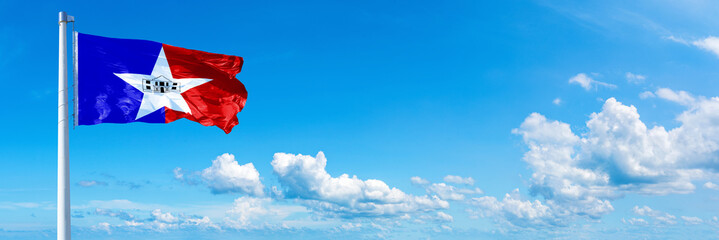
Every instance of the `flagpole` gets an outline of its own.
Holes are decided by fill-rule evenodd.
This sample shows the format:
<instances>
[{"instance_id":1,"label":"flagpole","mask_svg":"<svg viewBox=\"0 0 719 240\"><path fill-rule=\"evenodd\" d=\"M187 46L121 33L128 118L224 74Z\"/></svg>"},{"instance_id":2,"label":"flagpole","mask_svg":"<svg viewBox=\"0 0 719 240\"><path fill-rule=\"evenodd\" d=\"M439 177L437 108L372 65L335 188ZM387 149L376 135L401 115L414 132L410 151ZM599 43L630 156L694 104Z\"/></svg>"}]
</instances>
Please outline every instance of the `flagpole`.
<instances>
[{"instance_id":1,"label":"flagpole","mask_svg":"<svg viewBox=\"0 0 719 240\"><path fill-rule=\"evenodd\" d=\"M58 165L57 198L57 240L70 240L70 200L69 177L69 135L68 114L67 79L67 22L72 21L72 17L61 11L59 14L59 55L58 78Z\"/></svg>"}]
</instances>

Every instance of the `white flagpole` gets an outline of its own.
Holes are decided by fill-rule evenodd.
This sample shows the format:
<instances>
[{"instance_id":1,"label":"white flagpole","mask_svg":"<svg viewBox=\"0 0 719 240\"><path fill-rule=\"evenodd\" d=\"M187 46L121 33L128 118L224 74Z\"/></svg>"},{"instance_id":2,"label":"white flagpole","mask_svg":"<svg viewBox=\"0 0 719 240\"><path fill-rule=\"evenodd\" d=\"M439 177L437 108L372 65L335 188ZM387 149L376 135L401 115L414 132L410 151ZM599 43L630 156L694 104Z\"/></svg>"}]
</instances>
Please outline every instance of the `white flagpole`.
<instances>
[{"instance_id":1,"label":"white flagpole","mask_svg":"<svg viewBox=\"0 0 719 240\"><path fill-rule=\"evenodd\" d=\"M59 12L59 57L58 80L58 165L57 198L57 240L70 240L70 199L69 176L69 139L67 81L67 40L66 31L68 22L74 20L64 12Z\"/></svg>"}]
</instances>

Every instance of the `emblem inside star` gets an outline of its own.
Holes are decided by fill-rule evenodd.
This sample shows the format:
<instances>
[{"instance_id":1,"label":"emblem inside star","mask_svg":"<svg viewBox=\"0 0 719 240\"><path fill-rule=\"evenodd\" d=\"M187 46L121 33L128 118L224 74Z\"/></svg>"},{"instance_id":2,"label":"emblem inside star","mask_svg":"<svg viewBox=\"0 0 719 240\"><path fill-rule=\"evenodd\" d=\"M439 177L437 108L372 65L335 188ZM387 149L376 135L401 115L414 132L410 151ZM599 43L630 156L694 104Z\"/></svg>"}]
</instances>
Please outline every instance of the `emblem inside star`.
<instances>
[{"instance_id":1,"label":"emblem inside star","mask_svg":"<svg viewBox=\"0 0 719 240\"><path fill-rule=\"evenodd\" d=\"M164 52L164 48L162 48L150 75L130 73L113 73L123 80L143 93L143 97L136 118L136 120L165 107L178 111L191 114L191 111L187 103L181 94L186 91L202 84L212 81L212 79L200 78L181 78L177 79L173 78L167 59ZM151 80L155 86L159 85L170 84L169 89L162 86L155 88L147 88ZM175 91L171 91L173 82L176 86Z\"/></svg>"}]
</instances>

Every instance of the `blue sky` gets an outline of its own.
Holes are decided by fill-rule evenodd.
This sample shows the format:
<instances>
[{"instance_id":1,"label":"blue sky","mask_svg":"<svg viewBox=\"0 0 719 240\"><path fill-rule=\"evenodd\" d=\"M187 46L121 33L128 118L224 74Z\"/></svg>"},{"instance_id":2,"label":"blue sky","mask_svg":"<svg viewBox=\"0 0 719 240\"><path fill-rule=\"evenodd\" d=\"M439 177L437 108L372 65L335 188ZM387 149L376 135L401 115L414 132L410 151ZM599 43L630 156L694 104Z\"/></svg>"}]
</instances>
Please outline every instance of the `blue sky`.
<instances>
[{"instance_id":1,"label":"blue sky","mask_svg":"<svg viewBox=\"0 0 719 240\"><path fill-rule=\"evenodd\" d=\"M719 236L719 106L719 71L719 24L714 15L718 4L707 1L596 1L577 3L566 1L449 1L277 2L235 1L204 3L190 2L131 2L126 3L2 1L0 11L5 20L0 27L0 67L7 90L0 147L0 239L55 239L57 11L75 16L77 31L101 36L152 40L182 47L245 57L245 66L237 77L248 88L248 100L231 134L185 120L164 125L139 123L81 126L70 130L70 160L73 239L284 239L289 234L308 239L414 239L619 238L705 239ZM141 147L147 143L162 143L156 148Z\"/></svg>"}]
</instances>

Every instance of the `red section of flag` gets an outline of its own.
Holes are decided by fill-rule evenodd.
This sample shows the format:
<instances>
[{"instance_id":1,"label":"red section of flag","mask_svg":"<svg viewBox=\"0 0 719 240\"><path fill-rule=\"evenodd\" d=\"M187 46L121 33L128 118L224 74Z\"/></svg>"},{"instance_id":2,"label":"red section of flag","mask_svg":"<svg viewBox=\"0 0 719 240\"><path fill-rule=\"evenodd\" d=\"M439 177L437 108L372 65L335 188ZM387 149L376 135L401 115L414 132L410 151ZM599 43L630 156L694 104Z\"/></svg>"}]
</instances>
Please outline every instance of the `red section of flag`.
<instances>
[{"instance_id":1,"label":"red section of flag","mask_svg":"<svg viewBox=\"0 0 719 240\"><path fill-rule=\"evenodd\" d=\"M237 113L243 109L247 96L247 92L243 84L234 76L242 70L243 58L236 56L217 54L181 48L163 44L164 49L173 78L205 78L213 80L181 93L191 109L191 114L165 108L166 124L181 118L185 118L199 123L206 126L216 126L228 133L238 124Z\"/></svg>"}]
</instances>

